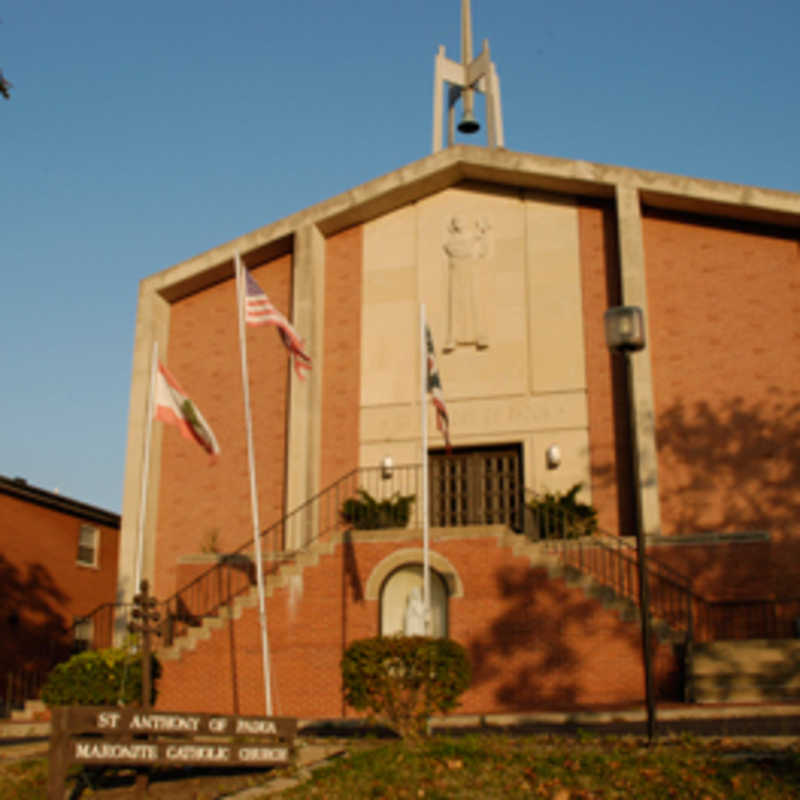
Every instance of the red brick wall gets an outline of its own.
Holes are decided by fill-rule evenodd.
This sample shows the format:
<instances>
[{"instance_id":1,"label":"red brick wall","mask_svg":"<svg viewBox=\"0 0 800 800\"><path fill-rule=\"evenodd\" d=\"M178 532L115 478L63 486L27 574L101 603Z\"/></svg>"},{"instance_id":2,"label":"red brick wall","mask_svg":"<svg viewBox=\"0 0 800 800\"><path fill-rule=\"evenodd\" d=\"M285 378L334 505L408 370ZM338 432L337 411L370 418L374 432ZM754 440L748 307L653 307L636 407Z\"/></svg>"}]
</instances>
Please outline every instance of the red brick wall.
<instances>
[{"instance_id":1,"label":"red brick wall","mask_svg":"<svg viewBox=\"0 0 800 800\"><path fill-rule=\"evenodd\" d=\"M610 205L582 205L579 210L580 253L587 374L592 501L598 510L600 528L611 533L631 534L635 532L630 449L629 409L624 363L611 357L605 343L603 316L607 307L620 304L619 265L614 211Z\"/></svg>"},{"instance_id":2,"label":"red brick wall","mask_svg":"<svg viewBox=\"0 0 800 800\"><path fill-rule=\"evenodd\" d=\"M648 293L650 341L654 386L663 533L766 530L778 536L796 531L800 505L800 334L796 326L800 307L800 253L797 236L763 226L733 224L649 210L643 219Z\"/></svg>"},{"instance_id":3,"label":"red brick wall","mask_svg":"<svg viewBox=\"0 0 800 800\"><path fill-rule=\"evenodd\" d=\"M326 261L324 326L325 334L323 366L321 488L325 488L351 470L358 466L359 440L361 310L362 260L362 226L356 226L330 237L326 242Z\"/></svg>"},{"instance_id":4,"label":"red brick wall","mask_svg":"<svg viewBox=\"0 0 800 800\"><path fill-rule=\"evenodd\" d=\"M204 450L183 438L176 427L165 426L162 452L154 594L162 600L179 588L176 584L177 559L184 554L201 552L214 542L220 551L230 551L247 542L252 535L247 452L234 279L230 279L174 303L171 308L169 342L166 364L213 428L222 452L213 465ZM248 364L261 529L280 518L284 514L287 395L289 364L286 351L276 330L270 326L247 329ZM292 257L287 255L251 269L253 275L275 306L288 315L291 305Z\"/></svg>"},{"instance_id":5,"label":"red brick wall","mask_svg":"<svg viewBox=\"0 0 800 800\"><path fill-rule=\"evenodd\" d=\"M433 549L451 561L463 581L465 597L450 600L450 635L470 650L475 677L459 712L480 712L622 704L642 701L643 691L639 629L637 623L626 622L578 589L570 588L497 545L495 538L435 541ZM309 717L355 716L353 711L342 706L339 662L344 648L354 639L378 634L379 603L363 599L364 586L374 566L395 549L409 542L357 542L349 552L342 546L303 572L302 591L294 595L288 587L277 590L267 603L276 713ZM258 620L254 607L177 662L165 661L158 703L162 708L216 712L263 713ZM662 644L657 653L659 683L664 694L677 699L676 668L671 648Z\"/></svg>"},{"instance_id":6,"label":"red brick wall","mask_svg":"<svg viewBox=\"0 0 800 800\"><path fill-rule=\"evenodd\" d=\"M46 663L61 631L72 625L75 617L85 614L105 602L114 602L116 588L119 530L4 494L0 494L0 643L0 670ZM100 529L98 568L77 565L78 536L82 522Z\"/></svg>"},{"instance_id":7,"label":"red brick wall","mask_svg":"<svg viewBox=\"0 0 800 800\"><path fill-rule=\"evenodd\" d=\"M688 578L695 593L708 601L741 599L748 600L762 600L777 598L785 600L800 599L800 540L787 538L779 541L759 541L707 544L689 544L685 545L661 544L650 547L651 558L669 565Z\"/></svg>"}]
</instances>

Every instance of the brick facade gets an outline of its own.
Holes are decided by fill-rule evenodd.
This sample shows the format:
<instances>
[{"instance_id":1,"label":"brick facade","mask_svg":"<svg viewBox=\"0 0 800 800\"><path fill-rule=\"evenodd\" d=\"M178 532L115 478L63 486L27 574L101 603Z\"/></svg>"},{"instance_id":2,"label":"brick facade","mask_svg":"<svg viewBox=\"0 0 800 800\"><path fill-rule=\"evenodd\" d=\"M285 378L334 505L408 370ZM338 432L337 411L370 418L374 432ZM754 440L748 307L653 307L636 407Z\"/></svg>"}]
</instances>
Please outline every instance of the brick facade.
<instances>
[{"instance_id":1,"label":"brick facade","mask_svg":"<svg viewBox=\"0 0 800 800\"><path fill-rule=\"evenodd\" d=\"M326 243L325 288L325 331L322 418L322 443L321 488L325 488L358 466L359 416L361 376L360 371L362 255L363 227L357 226L330 237Z\"/></svg>"},{"instance_id":2,"label":"brick facade","mask_svg":"<svg viewBox=\"0 0 800 800\"><path fill-rule=\"evenodd\" d=\"M247 452L234 281L233 277L172 304L167 366L213 427L222 452L210 467L208 455L200 448L188 445L176 428L165 426L162 451L154 593L163 600L178 589L176 574L179 557L208 550L227 552L247 542L252 535ZM246 330L259 504L262 530L285 514L285 462L289 368L287 353L274 327L265 327ZM279 309L291 308L292 255L286 255L261 265L248 265L255 279Z\"/></svg>"},{"instance_id":3,"label":"brick facade","mask_svg":"<svg viewBox=\"0 0 800 800\"><path fill-rule=\"evenodd\" d=\"M800 281L800 251L797 234L765 226L737 224L650 210L643 220L654 383L662 521L664 534L681 534L708 530L725 532L763 530L777 538L796 532L800 498L800 335L797 331Z\"/></svg>"},{"instance_id":4,"label":"brick facade","mask_svg":"<svg viewBox=\"0 0 800 800\"><path fill-rule=\"evenodd\" d=\"M445 557L454 567L464 587L463 596L449 599L450 636L469 650L474 672L472 686L465 694L459 711L475 713L545 708L625 705L643 700L643 688L639 628L579 589L550 578L544 568L532 566L527 557L515 556L492 535L459 539L452 531L444 538L433 537L432 551ZM384 557L401 547L419 546L418 540L370 541L355 534L355 542L337 544L334 552L302 572L302 593L287 587L275 590L268 602L274 712L308 718L355 716L354 710L343 707L339 664L345 647L354 640L379 633L380 601L365 599L365 587L371 573ZM165 661L157 705L165 709L227 713L263 713L263 701L257 609L249 608L238 619L216 631L177 661ZM666 698L679 699L677 664L671 645L659 644L656 657L660 693Z\"/></svg>"},{"instance_id":5,"label":"brick facade","mask_svg":"<svg viewBox=\"0 0 800 800\"><path fill-rule=\"evenodd\" d=\"M611 357L606 344L602 317L606 309L621 302L614 208L609 204L586 205L579 206L580 253L587 374L587 392L592 490L592 501L597 509L600 528L611 533L635 533L632 491L633 481L630 451L630 415L624 362Z\"/></svg>"}]
</instances>

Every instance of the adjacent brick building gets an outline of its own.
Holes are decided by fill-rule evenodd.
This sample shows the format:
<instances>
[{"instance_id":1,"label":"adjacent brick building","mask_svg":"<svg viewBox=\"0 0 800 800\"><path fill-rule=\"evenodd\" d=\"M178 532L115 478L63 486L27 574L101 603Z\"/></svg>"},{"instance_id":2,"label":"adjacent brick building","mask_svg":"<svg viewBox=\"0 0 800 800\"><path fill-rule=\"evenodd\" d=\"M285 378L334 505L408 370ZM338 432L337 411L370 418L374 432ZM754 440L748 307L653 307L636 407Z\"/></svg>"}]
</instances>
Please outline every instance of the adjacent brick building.
<instances>
[{"instance_id":1,"label":"adjacent brick building","mask_svg":"<svg viewBox=\"0 0 800 800\"><path fill-rule=\"evenodd\" d=\"M0 641L4 642L0 656L0 673L5 691L8 674L16 681L23 674L44 671L69 651L74 642L67 634L76 622L104 603L113 603L116 592L120 515L30 485L22 478L12 479L0 476ZM78 637L88 644L93 638L93 631L85 624L77 630Z\"/></svg>"}]
</instances>

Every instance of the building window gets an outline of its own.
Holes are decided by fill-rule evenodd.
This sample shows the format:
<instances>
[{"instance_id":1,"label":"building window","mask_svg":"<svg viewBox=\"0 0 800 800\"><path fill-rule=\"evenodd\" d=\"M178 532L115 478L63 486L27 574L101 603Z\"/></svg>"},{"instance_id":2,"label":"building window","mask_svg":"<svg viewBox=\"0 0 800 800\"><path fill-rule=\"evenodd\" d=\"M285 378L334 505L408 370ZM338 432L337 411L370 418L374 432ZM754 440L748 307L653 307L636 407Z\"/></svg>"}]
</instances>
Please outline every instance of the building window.
<instances>
[{"instance_id":1,"label":"building window","mask_svg":"<svg viewBox=\"0 0 800 800\"><path fill-rule=\"evenodd\" d=\"M410 635L422 633L424 620L421 614L423 579L423 570L420 564L407 564L396 569L384 582L381 592L381 635L405 634ZM448 597L445 581L435 570L431 570L431 597L432 635L436 637L445 637L448 633L448 617L447 613Z\"/></svg>"},{"instance_id":2,"label":"building window","mask_svg":"<svg viewBox=\"0 0 800 800\"><path fill-rule=\"evenodd\" d=\"M86 524L82 524L80 528L79 535L77 555L77 563L84 566L97 567L98 563L99 529L93 526Z\"/></svg>"},{"instance_id":3,"label":"building window","mask_svg":"<svg viewBox=\"0 0 800 800\"><path fill-rule=\"evenodd\" d=\"M90 649L93 635L93 623L91 618L75 618L73 629L73 634L72 649L73 653L79 653L84 651Z\"/></svg>"}]
</instances>

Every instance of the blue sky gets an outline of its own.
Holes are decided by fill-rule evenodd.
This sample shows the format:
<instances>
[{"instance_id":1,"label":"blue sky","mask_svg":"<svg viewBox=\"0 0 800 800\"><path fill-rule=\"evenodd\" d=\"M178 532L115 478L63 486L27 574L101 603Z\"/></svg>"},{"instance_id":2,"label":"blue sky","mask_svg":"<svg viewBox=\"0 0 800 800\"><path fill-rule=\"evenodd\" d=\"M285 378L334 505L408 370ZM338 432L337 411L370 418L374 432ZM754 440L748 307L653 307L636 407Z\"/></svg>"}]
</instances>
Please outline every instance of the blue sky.
<instances>
[{"instance_id":1,"label":"blue sky","mask_svg":"<svg viewBox=\"0 0 800 800\"><path fill-rule=\"evenodd\" d=\"M0 343L0 473L114 510L121 508L131 363L138 283L144 277L225 241L427 155L431 147L432 64L439 43L458 59L460 0L361 1L165 0L122 4L101 0L18 0L0 4L0 67L13 85L11 101L0 101ZM508 149L656 170L799 192L800 185L797 34L800 12L797 0L605 0L561 0L560 4L524 0L472 0L475 49L488 37L500 77Z\"/></svg>"}]
</instances>

